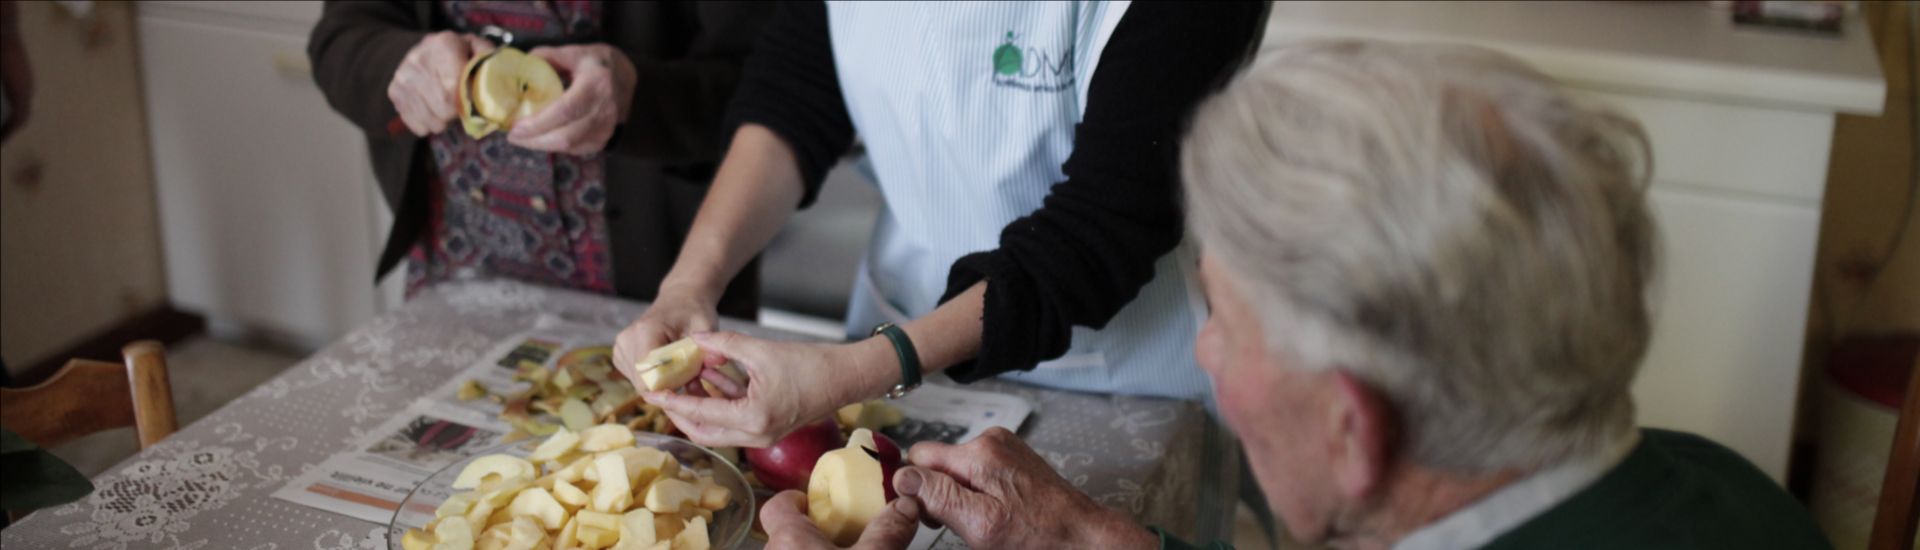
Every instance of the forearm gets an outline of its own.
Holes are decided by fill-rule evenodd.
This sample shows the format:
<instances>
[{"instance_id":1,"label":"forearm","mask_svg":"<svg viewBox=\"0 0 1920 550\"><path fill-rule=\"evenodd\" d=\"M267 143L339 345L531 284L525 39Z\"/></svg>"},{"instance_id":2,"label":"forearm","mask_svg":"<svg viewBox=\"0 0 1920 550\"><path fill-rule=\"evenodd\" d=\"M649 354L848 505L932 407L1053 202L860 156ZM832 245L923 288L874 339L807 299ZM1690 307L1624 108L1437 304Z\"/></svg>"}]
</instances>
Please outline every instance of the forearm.
<instances>
[{"instance_id":1,"label":"forearm","mask_svg":"<svg viewBox=\"0 0 1920 550\"><path fill-rule=\"evenodd\" d=\"M916 348L923 375L930 375L973 358L981 346L983 300L989 281L981 281L926 315L900 325ZM883 394L901 381L900 361L891 342L883 336L876 336L850 344L856 357L853 361L855 377L846 387L854 393L839 401L852 402L872 398Z\"/></svg>"},{"instance_id":2,"label":"forearm","mask_svg":"<svg viewBox=\"0 0 1920 550\"><path fill-rule=\"evenodd\" d=\"M793 152L786 142L764 127L754 124L740 126L701 207L673 268L661 284L660 294L691 293L703 300L716 301L728 283L746 264L768 244L796 209L804 190Z\"/></svg>"}]
</instances>

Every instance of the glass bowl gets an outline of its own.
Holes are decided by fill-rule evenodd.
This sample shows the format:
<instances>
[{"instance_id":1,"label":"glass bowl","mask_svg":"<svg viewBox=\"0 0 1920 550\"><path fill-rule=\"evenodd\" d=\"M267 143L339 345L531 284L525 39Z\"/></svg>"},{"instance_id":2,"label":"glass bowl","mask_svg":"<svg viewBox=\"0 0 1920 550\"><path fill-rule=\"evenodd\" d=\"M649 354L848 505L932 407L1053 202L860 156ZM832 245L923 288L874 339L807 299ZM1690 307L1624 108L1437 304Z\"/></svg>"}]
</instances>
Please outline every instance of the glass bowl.
<instances>
[{"instance_id":1,"label":"glass bowl","mask_svg":"<svg viewBox=\"0 0 1920 550\"><path fill-rule=\"evenodd\" d=\"M710 475L715 483L729 490L733 496L727 508L714 512L709 534L713 547L722 549L738 547L749 535L757 506L755 496L740 470L712 451L684 439L650 432L635 431L635 446L657 448L676 458L682 467ZM401 539L407 529L423 527L434 518L434 510L448 497L461 491L450 488L458 474L471 462L485 455L504 454L525 457L545 438L534 438L529 440L506 444L483 450L443 468L419 484L403 501L389 525L388 538L390 550L402 550ZM695 466L703 460L708 466Z\"/></svg>"}]
</instances>

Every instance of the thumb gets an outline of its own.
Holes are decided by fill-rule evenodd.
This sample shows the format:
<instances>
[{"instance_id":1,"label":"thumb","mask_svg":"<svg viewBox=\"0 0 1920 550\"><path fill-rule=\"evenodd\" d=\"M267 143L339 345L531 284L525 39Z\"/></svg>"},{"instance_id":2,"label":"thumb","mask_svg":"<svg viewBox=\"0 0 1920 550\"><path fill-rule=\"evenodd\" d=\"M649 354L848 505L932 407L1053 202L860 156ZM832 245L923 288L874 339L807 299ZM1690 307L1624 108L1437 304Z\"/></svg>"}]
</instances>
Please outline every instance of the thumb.
<instances>
[{"instance_id":1,"label":"thumb","mask_svg":"<svg viewBox=\"0 0 1920 550\"><path fill-rule=\"evenodd\" d=\"M918 518L921 508L917 500L911 497L901 497L896 499L868 524L854 548L860 550L891 550L908 547L918 530Z\"/></svg>"},{"instance_id":2,"label":"thumb","mask_svg":"<svg viewBox=\"0 0 1920 550\"><path fill-rule=\"evenodd\" d=\"M923 505L925 515L943 524L958 530L987 521L995 514L996 501L989 496L972 490L945 473L917 466L908 466L897 471L894 477L894 486L900 499L915 498ZM972 536L971 532L958 532L964 536Z\"/></svg>"},{"instance_id":3,"label":"thumb","mask_svg":"<svg viewBox=\"0 0 1920 550\"><path fill-rule=\"evenodd\" d=\"M760 348L760 342L754 338L735 332L692 333L691 337L708 357L703 359L703 364L723 364L731 362L736 366L751 371L758 364L756 351Z\"/></svg>"}]
</instances>

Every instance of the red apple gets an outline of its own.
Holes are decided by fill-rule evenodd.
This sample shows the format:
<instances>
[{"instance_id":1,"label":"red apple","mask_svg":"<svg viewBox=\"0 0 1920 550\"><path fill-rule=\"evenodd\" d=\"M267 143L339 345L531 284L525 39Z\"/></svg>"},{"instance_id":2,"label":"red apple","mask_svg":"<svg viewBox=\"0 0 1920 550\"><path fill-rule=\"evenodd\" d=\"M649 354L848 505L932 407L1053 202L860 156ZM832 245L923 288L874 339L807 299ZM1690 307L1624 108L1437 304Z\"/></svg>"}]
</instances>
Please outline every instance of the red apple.
<instances>
[{"instance_id":1,"label":"red apple","mask_svg":"<svg viewBox=\"0 0 1920 550\"><path fill-rule=\"evenodd\" d=\"M886 436L876 431L873 435L877 453L877 458L882 467L883 479L886 500L890 502L897 497L893 486L892 480L895 473L904 463L903 453L896 443Z\"/></svg>"},{"instance_id":2,"label":"red apple","mask_svg":"<svg viewBox=\"0 0 1920 550\"><path fill-rule=\"evenodd\" d=\"M819 457L829 451L845 447L846 440L835 423L830 419L802 426L769 447L745 449L745 459L752 468L757 478L768 487L777 491L793 490L806 491L815 464Z\"/></svg>"}]
</instances>

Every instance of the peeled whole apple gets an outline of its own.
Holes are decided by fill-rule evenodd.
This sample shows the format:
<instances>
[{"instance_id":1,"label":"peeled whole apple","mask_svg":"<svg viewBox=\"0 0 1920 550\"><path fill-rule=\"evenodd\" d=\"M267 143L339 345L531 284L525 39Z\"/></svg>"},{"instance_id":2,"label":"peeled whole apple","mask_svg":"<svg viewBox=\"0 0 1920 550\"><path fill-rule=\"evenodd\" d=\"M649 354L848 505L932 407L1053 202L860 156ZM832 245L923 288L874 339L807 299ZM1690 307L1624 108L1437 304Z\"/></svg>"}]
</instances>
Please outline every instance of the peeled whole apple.
<instances>
[{"instance_id":1,"label":"peeled whole apple","mask_svg":"<svg viewBox=\"0 0 1920 550\"><path fill-rule=\"evenodd\" d=\"M555 70L544 60L512 47L501 46L489 54L473 58L465 68L460 89L460 116L463 128L475 140L494 132L511 129L515 122L533 115L557 99L564 92L564 84Z\"/></svg>"},{"instance_id":2,"label":"peeled whole apple","mask_svg":"<svg viewBox=\"0 0 1920 550\"><path fill-rule=\"evenodd\" d=\"M816 461L827 452L845 447L846 440L832 420L823 420L797 429L769 447L744 449L745 459L752 468L757 478L768 487L776 491L795 490L806 490Z\"/></svg>"},{"instance_id":3,"label":"peeled whole apple","mask_svg":"<svg viewBox=\"0 0 1920 550\"><path fill-rule=\"evenodd\" d=\"M809 518L819 530L837 545L846 546L856 543L867 525L885 509L887 502L883 469L878 458L874 433L863 428L854 431L846 447L829 452L819 458L810 478L807 493Z\"/></svg>"}]
</instances>

